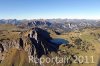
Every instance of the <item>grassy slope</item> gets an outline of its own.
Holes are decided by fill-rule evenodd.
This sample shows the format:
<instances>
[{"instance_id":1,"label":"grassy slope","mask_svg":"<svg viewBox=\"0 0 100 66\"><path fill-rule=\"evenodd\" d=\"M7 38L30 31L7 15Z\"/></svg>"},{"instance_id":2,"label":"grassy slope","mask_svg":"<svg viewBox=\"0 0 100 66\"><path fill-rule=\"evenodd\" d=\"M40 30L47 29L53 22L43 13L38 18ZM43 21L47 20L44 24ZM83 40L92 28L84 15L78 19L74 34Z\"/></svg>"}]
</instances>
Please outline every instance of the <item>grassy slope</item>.
<instances>
[{"instance_id":1,"label":"grassy slope","mask_svg":"<svg viewBox=\"0 0 100 66\"><path fill-rule=\"evenodd\" d=\"M84 52L79 50L75 48L71 48L68 50L72 50L74 52L72 53L77 53L78 51L80 57L81 56L89 56L87 57L93 56L94 58L95 63L91 63L89 64L85 63L83 64L79 64L79 66L96 66L98 65L98 63L100 55L100 41L99 43L98 38L99 37L95 36L96 35L99 33L100 35L100 29L95 29L97 30L91 29L84 29L83 31L79 32L73 32L67 33L60 35L54 35L56 36L52 35L54 36L50 35L54 38L56 37L57 38L62 38L67 40L71 43L72 43L72 39L71 41L70 37L78 37L87 42L91 43L95 48L95 50L94 51L90 50L88 52ZM78 66L77 64L73 64L70 66ZM90 34L91 32L95 34L95 35L92 35ZM89 57L89 61L92 61L90 59ZM61 48L64 49L66 48Z\"/></svg>"},{"instance_id":2,"label":"grassy slope","mask_svg":"<svg viewBox=\"0 0 100 66\"><path fill-rule=\"evenodd\" d=\"M99 53L100 47L100 42L96 39L98 39L98 37L94 35L89 34L91 33L91 32L96 34L97 35L99 33L100 35L100 29L92 30L94 29L86 29L80 32L73 32L67 33L60 35L54 35L56 34L52 35L54 34L50 35L54 38L56 37L57 38L62 38L67 40L71 43L72 43L72 39L71 41L70 37L78 37L85 41L89 42L90 43L94 46L95 46L95 49L97 50L93 51L89 50L88 52L81 51L75 48L71 48L67 50L69 51L70 49L72 53L79 53L79 55L86 56L94 56L94 59L95 63L91 64L93 63L89 64L73 64L70 66L97 66L100 55L100 51ZM6 54L6 58L5 59L0 65L1 66L14 66L12 65L17 66L31 66L33 65L28 63L28 58L27 54L24 50L10 49L8 53ZM0 35L1 37L0 38L5 38L5 37L8 38L12 38L12 39L17 37L18 39L17 35L19 34L15 32L4 32L3 34L5 35L9 35L7 36L1 36L2 34L0 34ZM64 47L61 48L62 50L66 48Z\"/></svg>"},{"instance_id":3,"label":"grassy slope","mask_svg":"<svg viewBox=\"0 0 100 66\"><path fill-rule=\"evenodd\" d=\"M7 39L15 39L19 37L19 33L21 32L17 32L17 31L19 28L14 25L8 24L0 24L0 40ZM15 32L12 30L16 30Z\"/></svg>"},{"instance_id":4,"label":"grassy slope","mask_svg":"<svg viewBox=\"0 0 100 66\"><path fill-rule=\"evenodd\" d=\"M18 28L14 25L8 24L0 24L0 30L13 30Z\"/></svg>"},{"instance_id":5,"label":"grassy slope","mask_svg":"<svg viewBox=\"0 0 100 66\"><path fill-rule=\"evenodd\" d=\"M13 48L14 49L10 49L6 55L6 57L4 61L0 64L0 66L33 66L28 63L28 57L26 52L22 50L18 50Z\"/></svg>"}]
</instances>

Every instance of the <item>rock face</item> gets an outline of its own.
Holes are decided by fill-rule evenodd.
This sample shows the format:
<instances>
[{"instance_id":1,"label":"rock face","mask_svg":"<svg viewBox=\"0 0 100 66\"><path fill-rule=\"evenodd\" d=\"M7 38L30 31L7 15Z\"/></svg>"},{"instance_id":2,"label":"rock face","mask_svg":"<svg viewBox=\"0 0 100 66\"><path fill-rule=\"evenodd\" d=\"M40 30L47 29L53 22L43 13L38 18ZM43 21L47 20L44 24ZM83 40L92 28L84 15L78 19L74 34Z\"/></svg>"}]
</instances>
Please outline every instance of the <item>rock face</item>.
<instances>
[{"instance_id":1,"label":"rock face","mask_svg":"<svg viewBox=\"0 0 100 66\"><path fill-rule=\"evenodd\" d=\"M15 40L4 40L0 42L0 51L1 53L6 52L8 52L9 49L14 48L18 49L19 50L23 50L27 52L28 54L29 62L33 62L34 59L32 58L38 58L38 59L42 57L42 55L46 55L52 52L53 51L55 51L56 52L58 48L58 45L51 43L49 40L53 39L50 37L48 32L42 29L38 28L35 28L31 30L23 33L21 33L21 37ZM40 64L39 61L38 64Z\"/></svg>"},{"instance_id":2,"label":"rock face","mask_svg":"<svg viewBox=\"0 0 100 66\"><path fill-rule=\"evenodd\" d=\"M3 48L2 44L0 44L0 52L1 54L4 50L4 46Z\"/></svg>"},{"instance_id":3,"label":"rock face","mask_svg":"<svg viewBox=\"0 0 100 66\"><path fill-rule=\"evenodd\" d=\"M30 61L33 62L33 58L39 58L43 55L47 55L49 52L53 51L57 51L58 46L51 43L49 41L51 38L48 33L49 32L45 32L44 30L37 28L36 28L32 30L28 35L27 39L25 39L26 43L25 41L25 51L27 51L29 56L29 63ZM44 37L44 35L45 35L45 36Z\"/></svg>"},{"instance_id":4,"label":"rock face","mask_svg":"<svg viewBox=\"0 0 100 66\"><path fill-rule=\"evenodd\" d=\"M2 45L4 49L4 51L7 51L11 48L19 48L19 40L11 40L13 41L7 40L2 40L4 41L0 42Z\"/></svg>"}]
</instances>

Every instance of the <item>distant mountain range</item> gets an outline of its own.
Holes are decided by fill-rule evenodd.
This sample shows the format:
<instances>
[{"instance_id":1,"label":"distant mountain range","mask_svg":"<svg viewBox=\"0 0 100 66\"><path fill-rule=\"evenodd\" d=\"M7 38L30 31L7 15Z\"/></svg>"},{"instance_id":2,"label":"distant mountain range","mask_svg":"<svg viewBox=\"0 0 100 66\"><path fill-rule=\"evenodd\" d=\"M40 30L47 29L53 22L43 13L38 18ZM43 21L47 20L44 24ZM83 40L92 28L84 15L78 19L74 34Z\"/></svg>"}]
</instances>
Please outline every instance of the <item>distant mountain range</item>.
<instances>
[{"instance_id":1,"label":"distant mountain range","mask_svg":"<svg viewBox=\"0 0 100 66\"><path fill-rule=\"evenodd\" d=\"M29 20L23 19L25 20L10 19L6 20L7 19L1 19L0 22L0 24L13 24L18 26L31 27L35 26L40 27L44 28L42 27L48 28L52 28L56 30L61 30L59 29L66 31L79 29L87 27L100 27L100 20L95 20L81 19L47 19L43 20L45 19L39 19Z\"/></svg>"}]
</instances>

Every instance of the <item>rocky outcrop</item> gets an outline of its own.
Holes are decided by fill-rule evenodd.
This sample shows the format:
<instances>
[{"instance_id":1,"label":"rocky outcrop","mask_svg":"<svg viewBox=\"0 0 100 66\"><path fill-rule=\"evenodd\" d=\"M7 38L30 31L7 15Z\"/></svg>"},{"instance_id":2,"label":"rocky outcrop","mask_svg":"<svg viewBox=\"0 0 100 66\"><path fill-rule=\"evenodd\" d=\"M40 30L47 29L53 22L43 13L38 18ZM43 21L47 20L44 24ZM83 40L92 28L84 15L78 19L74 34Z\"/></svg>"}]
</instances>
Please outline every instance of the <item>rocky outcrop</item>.
<instances>
[{"instance_id":1,"label":"rocky outcrop","mask_svg":"<svg viewBox=\"0 0 100 66\"><path fill-rule=\"evenodd\" d=\"M1 54L4 50L4 46L3 48L2 44L0 44L0 52Z\"/></svg>"},{"instance_id":2,"label":"rocky outcrop","mask_svg":"<svg viewBox=\"0 0 100 66\"><path fill-rule=\"evenodd\" d=\"M33 62L33 58L41 58L42 55L46 55L51 52L53 51L57 51L58 47L58 45L53 44L48 41L52 38L49 36L49 33L39 28L35 28L37 29L32 30L30 34L29 32L27 39L25 39L26 43L25 41L25 51L29 52L28 53L29 59L29 63L30 61Z\"/></svg>"},{"instance_id":3,"label":"rocky outcrop","mask_svg":"<svg viewBox=\"0 0 100 66\"><path fill-rule=\"evenodd\" d=\"M20 33L19 37L20 35L20 38L18 38L15 40L16 39L10 40L11 39L7 40L4 40L0 41L0 46L1 52L6 52L7 53L9 49L14 48L18 49L19 50L23 50L27 52L28 54L29 62L33 62L34 59L32 58L36 58L40 59L42 56L43 55L47 55L53 51L56 52L58 48L58 45L51 43L49 40L53 39L50 37L48 32L42 29L38 28L35 28L31 30L23 33ZM40 64L40 62L37 63Z\"/></svg>"}]
</instances>

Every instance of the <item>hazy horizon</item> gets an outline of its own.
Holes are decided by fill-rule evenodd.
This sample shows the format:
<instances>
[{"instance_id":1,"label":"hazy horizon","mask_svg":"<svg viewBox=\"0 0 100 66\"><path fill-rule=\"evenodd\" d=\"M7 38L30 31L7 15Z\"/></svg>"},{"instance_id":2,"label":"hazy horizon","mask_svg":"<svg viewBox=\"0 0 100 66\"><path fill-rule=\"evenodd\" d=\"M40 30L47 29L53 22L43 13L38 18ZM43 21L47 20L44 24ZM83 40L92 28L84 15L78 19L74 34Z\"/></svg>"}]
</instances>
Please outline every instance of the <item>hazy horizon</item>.
<instances>
[{"instance_id":1,"label":"hazy horizon","mask_svg":"<svg viewBox=\"0 0 100 66\"><path fill-rule=\"evenodd\" d=\"M25 18L20 19L16 18L4 18L0 19L0 20L4 20L2 19L7 20L11 20L9 19L14 20L14 19L19 20L45 20L52 19L50 20L55 19L63 19L61 20L66 19L70 19L75 20L73 19L78 20L100 20L100 19L93 19L89 18L91 19L79 18L34 18L33 19L31 18L32 19L28 18L23 19Z\"/></svg>"}]
</instances>

